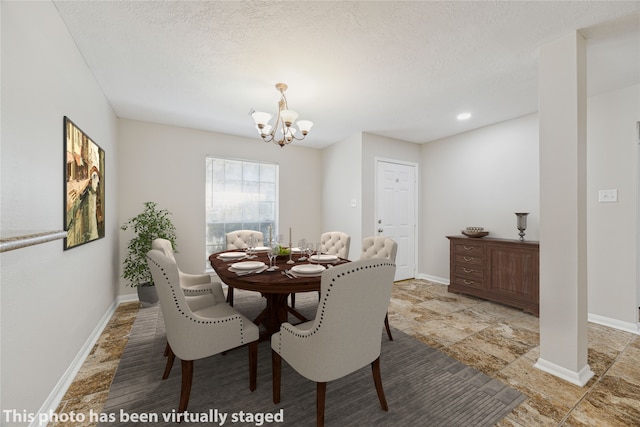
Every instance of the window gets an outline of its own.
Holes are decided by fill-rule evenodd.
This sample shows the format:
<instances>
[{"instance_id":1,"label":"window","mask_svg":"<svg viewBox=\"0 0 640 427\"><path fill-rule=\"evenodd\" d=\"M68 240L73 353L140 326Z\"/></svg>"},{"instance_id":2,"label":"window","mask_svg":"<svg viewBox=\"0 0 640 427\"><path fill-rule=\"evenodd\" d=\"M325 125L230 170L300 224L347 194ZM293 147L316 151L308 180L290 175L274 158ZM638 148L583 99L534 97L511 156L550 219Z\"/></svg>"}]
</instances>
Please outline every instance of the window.
<instances>
[{"instance_id":1,"label":"window","mask_svg":"<svg viewBox=\"0 0 640 427\"><path fill-rule=\"evenodd\" d=\"M208 257L211 253L226 250L226 233L237 230L246 229L257 230L268 236L269 225L276 232L277 228L278 202L278 165L267 163L206 157L206 255L208 264Z\"/></svg>"}]
</instances>

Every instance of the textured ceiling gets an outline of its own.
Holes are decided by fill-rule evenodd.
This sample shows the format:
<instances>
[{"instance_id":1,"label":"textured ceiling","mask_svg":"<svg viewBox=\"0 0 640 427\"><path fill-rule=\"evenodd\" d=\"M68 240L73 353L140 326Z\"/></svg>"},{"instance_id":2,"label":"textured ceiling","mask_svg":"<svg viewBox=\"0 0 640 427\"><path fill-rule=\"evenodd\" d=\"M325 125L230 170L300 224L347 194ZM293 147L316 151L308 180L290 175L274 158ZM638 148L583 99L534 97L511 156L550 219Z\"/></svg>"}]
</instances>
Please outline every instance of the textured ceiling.
<instances>
[{"instance_id":1,"label":"textured ceiling","mask_svg":"<svg viewBox=\"0 0 640 427\"><path fill-rule=\"evenodd\" d=\"M324 147L361 131L422 143L537 111L537 78L539 47L578 29L588 40L588 90L591 95L640 83L640 2L494 2L443 2L224 1L54 1L64 22L118 117L258 138L249 111L276 112L278 95L273 85L278 82L287 82L289 106L315 125L302 146ZM472 119L459 123L454 117L461 111L472 112Z\"/></svg>"}]
</instances>

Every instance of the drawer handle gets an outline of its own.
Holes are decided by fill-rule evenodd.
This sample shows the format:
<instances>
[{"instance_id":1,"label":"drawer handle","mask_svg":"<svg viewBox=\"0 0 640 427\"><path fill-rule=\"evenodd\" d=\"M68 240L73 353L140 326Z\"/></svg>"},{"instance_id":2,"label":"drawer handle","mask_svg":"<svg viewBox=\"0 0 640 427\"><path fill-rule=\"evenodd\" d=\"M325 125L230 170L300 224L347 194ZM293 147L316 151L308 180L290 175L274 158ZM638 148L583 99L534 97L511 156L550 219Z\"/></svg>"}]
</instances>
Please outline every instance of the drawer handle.
<instances>
[{"instance_id":1,"label":"drawer handle","mask_svg":"<svg viewBox=\"0 0 640 427\"><path fill-rule=\"evenodd\" d=\"M464 283L467 285L473 284L474 282L475 281L465 280L464 279Z\"/></svg>"},{"instance_id":2,"label":"drawer handle","mask_svg":"<svg viewBox=\"0 0 640 427\"><path fill-rule=\"evenodd\" d=\"M463 246L463 248L467 251L473 250L475 248L472 246Z\"/></svg>"},{"instance_id":3,"label":"drawer handle","mask_svg":"<svg viewBox=\"0 0 640 427\"><path fill-rule=\"evenodd\" d=\"M476 270L472 269L463 268L463 271L466 273L471 273L475 271Z\"/></svg>"},{"instance_id":4,"label":"drawer handle","mask_svg":"<svg viewBox=\"0 0 640 427\"><path fill-rule=\"evenodd\" d=\"M463 257L464 261L469 262L470 262L474 259L471 257Z\"/></svg>"}]
</instances>

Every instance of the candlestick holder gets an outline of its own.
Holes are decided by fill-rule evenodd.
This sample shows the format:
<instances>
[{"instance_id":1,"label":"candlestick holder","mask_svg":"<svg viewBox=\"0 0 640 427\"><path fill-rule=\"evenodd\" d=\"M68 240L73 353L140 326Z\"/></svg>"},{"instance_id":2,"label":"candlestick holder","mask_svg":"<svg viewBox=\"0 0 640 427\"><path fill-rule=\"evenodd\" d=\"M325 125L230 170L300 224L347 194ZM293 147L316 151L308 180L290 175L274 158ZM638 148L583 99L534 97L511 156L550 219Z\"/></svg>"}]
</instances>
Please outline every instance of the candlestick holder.
<instances>
[{"instance_id":1,"label":"candlestick holder","mask_svg":"<svg viewBox=\"0 0 640 427\"><path fill-rule=\"evenodd\" d=\"M520 241L524 241L525 232L527 224L527 215L530 213L520 213L516 212L515 214L517 217L517 227L519 231Z\"/></svg>"}]
</instances>

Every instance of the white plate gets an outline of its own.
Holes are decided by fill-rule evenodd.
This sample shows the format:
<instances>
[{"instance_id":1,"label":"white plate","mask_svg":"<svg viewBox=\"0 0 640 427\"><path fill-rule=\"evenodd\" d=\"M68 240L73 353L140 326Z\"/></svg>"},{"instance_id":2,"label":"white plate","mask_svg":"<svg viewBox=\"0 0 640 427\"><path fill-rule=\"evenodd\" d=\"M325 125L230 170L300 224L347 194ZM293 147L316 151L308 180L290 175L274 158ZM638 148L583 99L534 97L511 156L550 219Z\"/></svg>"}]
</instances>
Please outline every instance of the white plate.
<instances>
[{"instance_id":1,"label":"white plate","mask_svg":"<svg viewBox=\"0 0 640 427\"><path fill-rule=\"evenodd\" d=\"M253 249L256 251L267 251L271 248L263 246L259 246Z\"/></svg>"},{"instance_id":2,"label":"white plate","mask_svg":"<svg viewBox=\"0 0 640 427\"><path fill-rule=\"evenodd\" d=\"M296 254L300 254L302 252L300 248L299 247L296 247L292 248L292 253Z\"/></svg>"},{"instance_id":3,"label":"white plate","mask_svg":"<svg viewBox=\"0 0 640 427\"><path fill-rule=\"evenodd\" d=\"M247 261L243 262L233 263L230 267L236 270L255 270L265 266L265 262L253 261Z\"/></svg>"},{"instance_id":4,"label":"white plate","mask_svg":"<svg viewBox=\"0 0 640 427\"><path fill-rule=\"evenodd\" d=\"M225 252L227 253L222 253L218 255L219 258L234 259L244 258L247 254L243 252Z\"/></svg>"},{"instance_id":5,"label":"white plate","mask_svg":"<svg viewBox=\"0 0 640 427\"><path fill-rule=\"evenodd\" d=\"M297 265L292 267L291 270L292 271L297 274L318 274L325 270L325 267L321 265L313 264L304 264L302 265Z\"/></svg>"},{"instance_id":6,"label":"white plate","mask_svg":"<svg viewBox=\"0 0 640 427\"><path fill-rule=\"evenodd\" d=\"M310 258L311 261L320 262L331 262L337 260L338 258L337 256L328 254L323 254L319 255L312 255Z\"/></svg>"},{"instance_id":7,"label":"white plate","mask_svg":"<svg viewBox=\"0 0 640 427\"><path fill-rule=\"evenodd\" d=\"M262 272L268 269L268 265L265 265L260 268L252 270L242 270L234 269L233 267L229 267L229 271L236 273L238 276L242 276L252 274L257 274Z\"/></svg>"}]
</instances>

